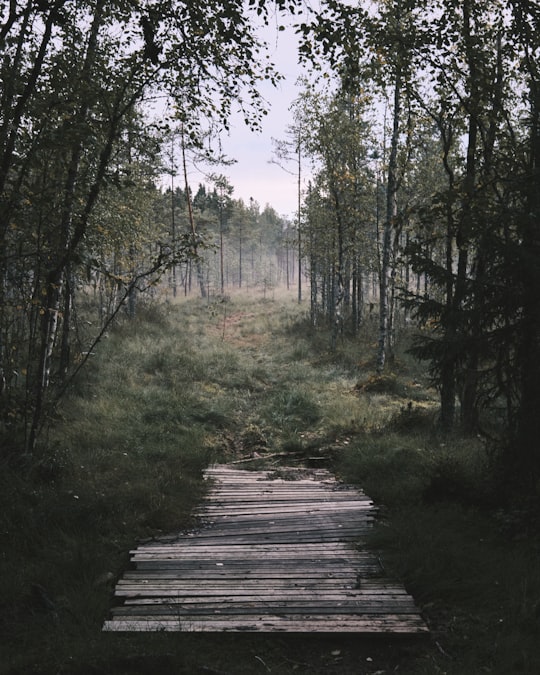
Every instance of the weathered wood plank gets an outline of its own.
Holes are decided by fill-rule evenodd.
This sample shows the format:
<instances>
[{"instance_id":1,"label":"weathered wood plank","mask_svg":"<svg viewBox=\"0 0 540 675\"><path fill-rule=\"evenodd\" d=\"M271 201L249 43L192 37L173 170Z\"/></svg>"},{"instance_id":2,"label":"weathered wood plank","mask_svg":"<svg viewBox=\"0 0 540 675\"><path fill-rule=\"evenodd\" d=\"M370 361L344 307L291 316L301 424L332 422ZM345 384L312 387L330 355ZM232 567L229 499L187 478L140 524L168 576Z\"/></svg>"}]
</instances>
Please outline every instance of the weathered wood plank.
<instances>
[{"instance_id":1,"label":"weathered wood plank","mask_svg":"<svg viewBox=\"0 0 540 675\"><path fill-rule=\"evenodd\" d=\"M347 597L336 592L312 597L308 593L298 595L282 593L274 595L250 595L246 593L232 596L224 594L218 595L203 595L155 597L130 596L123 605L112 609L116 612L121 613L132 611L133 606L146 605L153 607L163 607L168 611L176 611L179 607L187 609L194 609L201 606L215 608L217 612L222 609L229 610L232 606L247 609L255 609L259 612L270 607L279 607L290 612L290 607L302 607L302 611L306 613L321 612L323 607L326 613L331 614L339 608L348 607L356 612L369 613L376 610L389 613L392 606L396 607L395 612L415 613L415 606L410 596L405 595L357 596Z\"/></svg>"},{"instance_id":2,"label":"weathered wood plank","mask_svg":"<svg viewBox=\"0 0 540 675\"><path fill-rule=\"evenodd\" d=\"M420 634L427 632L427 627L420 617L416 615L391 617L371 616L341 615L334 617L324 617L319 620L301 615L284 617L280 616L266 615L257 618L239 615L234 622L225 619L214 616L205 617L199 616L190 620L186 617L170 620L155 620L144 617L137 619L133 616L128 620L120 620L106 621L104 630L124 631L227 632L293 632L358 633L371 634L392 633Z\"/></svg>"},{"instance_id":3,"label":"weathered wood plank","mask_svg":"<svg viewBox=\"0 0 540 675\"><path fill-rule=\"evenodd\" d=\"M306 573L302 567L290 568L283 570L276 570L275 567L259 568L253 571L249 568L243 567L226 567L209 568L192 566L178 569L159 570L161 569L147 570L143 576L137 571L139 583L151 583L158 580L170 581L175 580L196 581L201 586L217 581L228 580L234 581L243 580L254 580L262 582L281 580L305 581L305 583L320 583L324 581L340 581L344 583L353 579L360 572L359 568L352 567L348 569L321 570L311 569ZM361 568L361 577L364 584L371 573L376 575L381 571L374 566L373 568ZM134 581L133 577L129 577L124 579L128 582ZM118 588L120 588L124 580L118 583Z\"/></svg>"},{"instance_id":4,"label":"weathered wood plank","mask_svg":"<svg viewBox=\"0 0 540 675\"><path fill-rule=\"evenodd\" d=\"M356 607L383 606L391 602L407 607L414 611L414 603L408 594L392 592L382 594L372 593L363 593L354 589L320 589L318 593L311 589L290 588L286 589L261 589L260 593L255 592L253 588L248 589L239 588L233 596L228 589L201 589L199 593L196 589L186 590L184 594L172 594L168 596L147 596L139 589L128 596L132 599L132 603L164 604L168 606L179 605L183 606L209 603L215 603L231 605L236 604L244 606L254 603L275 604L281 604L285 602L291 604L303 604L307 606L325 606L329 607L349 605ZM123 611L126 606L121 606L118 611Z\"/></svg>"},{"instance_id":5,"label":"weathered wood plank","mask_svg":"<svg viewBox=\"0 0 540 675\"><path fill-rule=\"evenodd\" d=\"M253 544L249 546L243 546L241 550L244 553L252 552L258 555L270 552L287 552L300 553L305 555L314 554L318 555L322 554L333 555L340 553L351 553L351 546L342 542L336 542L330 550L326 545L314 543L312 544L297 544L293 543L289 544ZM146 544L142 547L130 551L131 555L141 550L158 551L174 550L185 555L199 555L205 551L211 554L212 557L222 552L238 550L236 546L226 543L219 545L211 546L201 543L196 547L196 551L192 548L187 550L183 543L176 540L165 543L157 541ZM372 557L372 554L366 551L356 550L354 555L363 555L366 557Z\"/></svg>"},{"instance_id":6,"label":"weathered wood plank","mask_svg":"<svg viewBox=\"0 0 540 675\"><path fill-rule=\"evenodd\" d=\"M251 559L259 562L262 555L266 561L275 560L304 560L314 562L328 560L334 563L338 561L357 561L361 558L356 555L354 550L337 552L333 555L331 550L310 552L278 550L274 551L270 550L258 552L252 545L245 552L242 547L226 548L222 546L210 560L214 561L219 560L223 561L236 560L245 561ZM206 546L201 552L201 547L191 547L187 550L180 550L161 550L138 551L132 554L132 562L147 560L193 560L200 561L211 554Z\"/></svg>"},{"instance_id":7,"label":"weathered wood plank","mask_svg":"<svg viewBox=\"0 0 540 675\"><path fill-rule=\"evenodd\" d=\"M301 542L308 543L325 542L334 543L337 538L336 534L332 531L323 531L317 532L289 532L284 540L293 543ZM229 535L228 540L235 545L251 544L258 535L254 532L253 534L235 535ZM345 531L339 534L339 540L353 542L368 534L369 530ZM283 533L276 532L275 534L269 533L259 536L264 543L283 542L284 538ZM225 535L219 535L213 536L207 533L204 537L206 545L213 543L217 544L222 543ZM197 546L188 536L184 540L186 546Z\"/></svg>"},{"instance_id":8,"label":"weathered wood plank","mask_svg":"<svg viewBox=\"0 0 540 675\"><path fill-rule=\"evenodd\" d=\"M113 617L123 618L138 617L172 619L184 617L194 618L207 615L220 616L226 615L233 621L239 616L250 616L259 617L263 614L277 614L281 616L315 616L330 619L345 615L357 614L386 617L391 612L396 618L408 617L414 612L414 608L409 607L401 608L388 602L378 607L357 605L353 603L344 603L340 606L334 602L319 605L299 602L269 603L242 603L239 607L234 603L203 603L199 606L190 604L173 606L157 605L126 606L112 610Z\"/></svg>"},{"instance_id":9,"label":"weathered wood plank","mask_svg":"<svg viewBox=\"0 0 540 675\"><path fill-rule=\"evenodd\" d=\"M342 563L329 561L325 563L319 563L296 561L285 562L277 567L275 563L269 563L249 561L236 561L230 564L207 560L200 563L196 561L187 561L183 564L179 563L177 570L166 567L160 568L157 564L154 570L147 570L143 576L139 569L126 571L121 582L136 579L146 581L155 578L173 578L177 576L188 579L191 572L196 579L196 574L200 573L206 578L220 578L243 574L246 579L253 578L292 578L304 575L305 580L323 578L331 579L348 575L356 571L363 578L366 583L372 579L381 575L381 569L377 561L362 561L350 563Z\"/></svg>"},{"instance_id":10,"label":"weathered wood plank","mask_svg":"<svg viewBox=\"0 0 540 675\"><path fill-rule=\"evenodd\" d=\"M222 533L237 532L235 533L248 532L255 530L260 533L262 528L271 530L291 531L295 531L307 526L317 530L320 527L330 527L353 531L360 530L364 530L371 527L371 522L367 521L362 518L351 521L351 515L346 518L332 517L332 514L326 516L314 515L295 518L272 519L256 521L255 522L247 521L224 523L217 523L213 526L209 525L208 527L197 532L197 538L205 536L216 536Z\"/></svg>"}]
</instances>

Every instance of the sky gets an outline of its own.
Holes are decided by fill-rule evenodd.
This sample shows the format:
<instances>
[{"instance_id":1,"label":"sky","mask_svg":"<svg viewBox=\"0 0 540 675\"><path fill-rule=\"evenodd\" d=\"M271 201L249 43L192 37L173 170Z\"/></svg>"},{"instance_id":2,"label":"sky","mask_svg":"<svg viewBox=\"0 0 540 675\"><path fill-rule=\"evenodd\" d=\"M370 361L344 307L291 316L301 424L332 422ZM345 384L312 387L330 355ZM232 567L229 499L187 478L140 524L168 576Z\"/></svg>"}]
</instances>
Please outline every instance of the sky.
<instances>
[{"instance_id":1,"label":"sky","mask_svg":"<svg viewBox=\"0 0 540 675\"><path fill-rule=\"evenodd\" d=\"M263 210L267 203L275 209L279 215L294 219L297 211L298 193L296 167L293 161L287 168L292 174L271 161L274 156L272 138L285 141L287 137L286 129L293 122L289 107L299 93L296 83L303 70L298 64L296 37L291 28L278 34L274 29L269 35L270 53L277 69L285 78L275 87L265 82L260 91L270 105L269 112L262 120L262 133L251 132L245 124L241 115L232 119L230 133L222 138L223 151L230 157L238 160L235 164L214 169L218 173L225 175L234 187L233 198L242 199L247 205L252 197Z\"/></svg>"}]
</instances>

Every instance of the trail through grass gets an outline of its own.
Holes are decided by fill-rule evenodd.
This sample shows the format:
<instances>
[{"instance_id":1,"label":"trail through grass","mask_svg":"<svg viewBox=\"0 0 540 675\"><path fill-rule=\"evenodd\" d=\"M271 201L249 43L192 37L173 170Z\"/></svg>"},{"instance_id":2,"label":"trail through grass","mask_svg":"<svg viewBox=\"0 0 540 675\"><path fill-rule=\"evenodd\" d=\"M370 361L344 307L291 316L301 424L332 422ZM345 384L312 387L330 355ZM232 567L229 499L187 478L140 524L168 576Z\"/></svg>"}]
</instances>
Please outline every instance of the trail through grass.
<instances>
[{"instance_id":1,"label":"trail through grass","mask_svg":"<svg viewBox=\"0 0 540 675\"><path fill-rule=\"evenodd\" d=\"M120 323L111 331L66 399L39 454L29 463L6 457L0 469L0 615L1 619L0 672L53 674L216 673L234 675L263 673L424 674L472 675L540 672L538 649L540 584L537 505L500 501L492 459L480 439L438 437L436 426L437 399L421 369L403 352L383 377L373 376L374 327L367 325L355 339L344 336L333 352L325 332L312 333L303 307L289 294L270 299L237 295L225 301L184 300L175 304L149 307L134 321ZM128 551L141 539L191 527L191 510L203 494L202 470L213 461L235 461L248 468L293 464L329 467L345 480L361 485L380 505L381 519L370 544L378 550L388 574L401 578L418 601L433 632L425 642L352 638L266 635L101 634L115 581L128 565Z\"/></svg>"}]
</instances>

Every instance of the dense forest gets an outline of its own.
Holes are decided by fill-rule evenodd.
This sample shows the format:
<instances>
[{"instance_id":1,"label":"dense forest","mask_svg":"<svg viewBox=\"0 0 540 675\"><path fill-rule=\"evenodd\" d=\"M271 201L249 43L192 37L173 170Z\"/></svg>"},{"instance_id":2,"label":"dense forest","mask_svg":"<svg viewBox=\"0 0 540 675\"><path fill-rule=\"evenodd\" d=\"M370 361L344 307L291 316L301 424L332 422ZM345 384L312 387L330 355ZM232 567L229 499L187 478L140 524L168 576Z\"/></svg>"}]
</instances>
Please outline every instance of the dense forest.
<instances>
[{"instance_id":1,"label":"dense forest","mask_svg":"<svg viewBox=\"0 0 540 675\"><path fill-rule=\"evenodd\" d=\"M208 3L203 7L181 2L29 2L2 3L2 66L0 195L2 227L0 305L1 414L5 451L32 453L60 398L122 306L133 315L138 300L191 292L226 294L231 287L297 282L299 301L309 292L312 324L331 323L334 343L341 331L356 332L368 313L380 322L376 370L382 374L403 325L419 327L413 352L427 363L440 393L440 427L495 434L512 471L533 490L540 472L538 409L540 403L539 216L540 106L538 8L536 2L390 0L364 6L325 1L318 10L291 2ZM295 223L282 220L271 207L237 201L224 173L211 173L199 186L189 186L186 164L194 158L220 164L215 139L233 109L243 109L247 122L256 129L265 110L256 87L261 79L279 80L255 31L257 23L291 21L300 37L300 56L308 72L302 93L293 106L288 138L280 142L281 155L297 162L299 178L306 158L316 167L313 179L301 194ZM156 102L166 99L168 114L155 115Z\"/></svg>"}]
</instances>

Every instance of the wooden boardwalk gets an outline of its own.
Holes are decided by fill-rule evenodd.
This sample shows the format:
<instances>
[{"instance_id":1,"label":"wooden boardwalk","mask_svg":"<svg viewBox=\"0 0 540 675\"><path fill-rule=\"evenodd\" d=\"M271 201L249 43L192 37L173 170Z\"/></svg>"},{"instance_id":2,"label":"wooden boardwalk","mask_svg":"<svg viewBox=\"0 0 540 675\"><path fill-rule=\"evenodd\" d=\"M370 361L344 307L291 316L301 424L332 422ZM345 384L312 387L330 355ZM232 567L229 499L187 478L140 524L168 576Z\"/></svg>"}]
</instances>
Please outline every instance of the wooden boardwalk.
<instances>
[{"instance_id":1,"label":"wooden boardwalk","mask_svg":"<svg viewBox=\"0 0 540 675\"><path fill-rule=\"evenodd\" d=\"M246 471L227 466L215 466L206 472L213 485L198 513L202 529L165 540L143 544L131 552L132 567L117 584L111 618L103 624L106 631L215 631L381 633L424 634L427 628L412 600L403 587L384 578L378 559L373 553L361 548L362 539L372 526L375 510L370 499L359 490L339 483L324 470L281 469L274 471Z\"/></svg>"}]
</instances>

